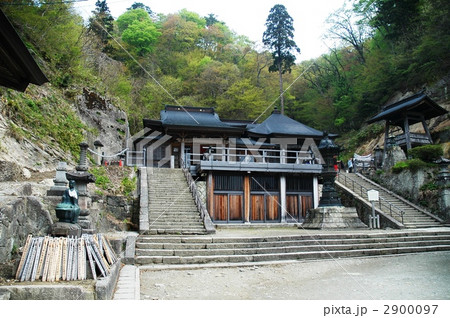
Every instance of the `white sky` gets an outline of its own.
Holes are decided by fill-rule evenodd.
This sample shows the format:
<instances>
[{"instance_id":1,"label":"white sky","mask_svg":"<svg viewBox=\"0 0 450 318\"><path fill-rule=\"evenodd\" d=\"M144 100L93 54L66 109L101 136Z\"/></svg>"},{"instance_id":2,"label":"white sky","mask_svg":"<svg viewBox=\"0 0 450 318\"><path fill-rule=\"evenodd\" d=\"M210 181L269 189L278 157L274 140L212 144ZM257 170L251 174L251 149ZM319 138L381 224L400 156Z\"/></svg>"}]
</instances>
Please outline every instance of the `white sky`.
<instances>
[{"instance_id":1,"label":"white sky","mask_svg":"<svg viewBox=\"0 0 450 318\"><path fill-rule=\"evenodd\" d=\"M297 58L297 62L317 57L324 53L329 52L322 39L327 27L324 22L328 16L343 5L346 0L222 0L218 1L212 0L106 0L114 19L126 11L134 2L141 2L148 6L153 12L166 14L175 13L183 9L197 13L201 16L205 16L211 13L215 14L218 20L225 22L228 27L239 35L244 35L262 46L262 36L266 28L265 23L271 8L277 4L283 4L294 21L294 40L302 52ZM95 7L96 0L87 0L89 1L75 3L74 7L79 8L80 14L86 18Z\"/></svg>"}]
</instances>

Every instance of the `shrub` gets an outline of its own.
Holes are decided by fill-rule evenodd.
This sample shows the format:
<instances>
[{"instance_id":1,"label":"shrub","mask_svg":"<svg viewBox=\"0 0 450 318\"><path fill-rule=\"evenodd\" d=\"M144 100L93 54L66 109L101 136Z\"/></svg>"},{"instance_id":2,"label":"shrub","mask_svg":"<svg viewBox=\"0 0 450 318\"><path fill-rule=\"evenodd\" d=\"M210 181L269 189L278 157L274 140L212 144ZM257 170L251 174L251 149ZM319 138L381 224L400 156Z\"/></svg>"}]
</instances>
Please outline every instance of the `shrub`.
<instances>
[{"instance_id":1,"label":"shrub","mask_svg":"<svg viewBox=\"0 0 450 318\"><path fill-rule=\"evenodd\" d=\"M408 163L405 161L400 161L402 162L397 162L392 168L392 172L397 174L406 169L408 169Z\"/></svg>"},{"instance_id":2,"label":"shrub","mask_svg":"<svg viewBox=\"0 0 450 318\"><path fill-rule=\"evenodd\" d=\"M410 159L412 160L408 160L409 171L410 170L414 172L419 170L422 169L426 168L428 165L423 161L419 159Z\"/></svg>"},{"instance_id":3,"label":"shrub","mask_svg":"<svg viewBox=\"0 0 450 318\"><path fill-rule=\"evenodd\" d=\"M406 169L407 169L413 172L420 170L418 169L423 169L429 166L428 164L423 161L419 159L412 159L410 160L402 161L395 164L392 168L392 172L395 173L399 173Z\"/></svg>"},{"instance_id":4,"label":"shrub","mask_svg":"<svg viewBox=\"0 0 450 318\"><path fill-rule=\"evenodd\" d=\"M105 168L104 167L100 167L98 168L93 168L89 171L96 177L95 185L99 187L104 190L108 190L111 182L109 178L107 177Z\"/></svg>"},{"instance_id":5,"label":"shrub","mask_svg":"<svg viewBox=\"0 0 450 318\"><path fill-rule=\"evenodd\" d=\"M439 187L436 183L432 182L428 182L430 183L423 184L420 188L421 191L425 191L430 190L430 191L437 190Z\"/></svg>"},{"instance_id":6,"label":"shrub","mask_svg":"<svg viewBox=\"0 0 450 318\"><path fill-rule=\"evenodd\" d=\"M424 146L420 146L409 150L408 155L409 155L414 159L419 159L425 162L432 162L439 159L443 154L443 150L441 145L426 145Z\"/></svg>"},{"instance_id":7,"label":"shrub","mask_svg":"<svg viewBox=\"0 0 450 318\"><path fill-rule=\"evenodd\" d=\"M124 177L121 181L121 187L123 192L125 196L128 196L132 194L132 193L136 188L136 177L131 178L131 179L128 177Z\"/></svg>"}]
</instances>

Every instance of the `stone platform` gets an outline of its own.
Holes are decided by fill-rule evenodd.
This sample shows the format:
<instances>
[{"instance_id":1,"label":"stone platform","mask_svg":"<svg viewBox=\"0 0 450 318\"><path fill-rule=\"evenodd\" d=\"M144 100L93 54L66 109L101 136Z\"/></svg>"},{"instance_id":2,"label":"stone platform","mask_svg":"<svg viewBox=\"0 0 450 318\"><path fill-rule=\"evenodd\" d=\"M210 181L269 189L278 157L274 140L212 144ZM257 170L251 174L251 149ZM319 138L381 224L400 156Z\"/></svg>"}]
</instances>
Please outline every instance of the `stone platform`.
<instances>
[{"instance_id":1,"label":"stone platform","mask_svg":"<svg viewBox=\"0 0 450 318\"><path fill-rule=\"evenodd\" d=\"M356 208L352 207L334 206L327 206L323 207L319 207L315 209L311 209L305 221L302 225L299 225L299 228L310 229L359 229L368 228L368 226L362 222L359 218L357 213Z\"/></svg>"},{"instance_id":2,"label":"stone platform","mask_svg":"<svg viewBox=\"0 0 450 318\"><path fill-rule=\"evenodd\" d=\"M81 227L79 224L75 224L63 222L57 222L52 225L51 232L52 236L58 237L61 236L67 237L72 236L77 237L81 237L82 231Z\"/></svg>"}]
</instances>

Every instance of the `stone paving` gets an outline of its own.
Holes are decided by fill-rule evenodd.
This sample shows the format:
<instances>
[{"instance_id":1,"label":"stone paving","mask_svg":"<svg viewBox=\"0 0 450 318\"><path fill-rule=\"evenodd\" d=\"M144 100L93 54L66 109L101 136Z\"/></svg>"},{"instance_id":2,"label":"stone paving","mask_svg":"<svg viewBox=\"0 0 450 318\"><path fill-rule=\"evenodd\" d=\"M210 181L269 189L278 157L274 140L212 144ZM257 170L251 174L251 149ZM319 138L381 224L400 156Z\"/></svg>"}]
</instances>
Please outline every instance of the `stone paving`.
<instances>
[{"instance_id":1,"label":"stone paving","mask_svg":"<svg viewBox=\"0 0 450 318\"><path fill-rule=\"evenodd\" d=\"M446 251L378 257L351 258L314 261L298 261L245 265L241 264L225 267L204 267L178 267L174 269L151 268L146 266L141 266L141 299L146 300L450 300L450 252Z\"/></svg>"},{"instance_id":2,"label":"stone paving","mask_svg":"<svg viewBox=\"0 0 450 318\"><path fill-rule=\"evenodd\" d=\"M113 300L140 300L140 281L139 268L133 265L124 265L121 269Z\"/></svg>"}]
</instances>

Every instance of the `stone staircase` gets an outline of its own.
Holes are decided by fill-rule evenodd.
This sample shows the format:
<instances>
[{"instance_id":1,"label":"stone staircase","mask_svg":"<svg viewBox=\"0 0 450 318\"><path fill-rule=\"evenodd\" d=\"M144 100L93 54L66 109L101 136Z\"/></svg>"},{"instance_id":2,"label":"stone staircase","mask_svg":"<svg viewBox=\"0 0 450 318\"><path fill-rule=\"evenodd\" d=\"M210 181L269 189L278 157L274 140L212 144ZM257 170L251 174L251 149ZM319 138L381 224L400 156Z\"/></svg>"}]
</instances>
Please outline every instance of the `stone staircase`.
<instances>
[{"instance_id":1,"label":"stone staircase","mask_svg":"<svg viewBox=\"0 0 450 318\"><path fill-rule=\"evenodd\" d=\"M189 189L184 175L181 169L153 168L147 168L148 188L148 205L149 227L147 234L195 235L196 234L207 234L202 220Z\"/></svg>"},{"instance_id":2,"label":"stone staircase","mask_svg":"<svg viewBox=\"0 0 450 318\"><path fill-rule=\"evenodd\" d=\"M359 174L349 173L340 173L336 181L338 186L341 185L345 186L341 187L352 195L356 195L366 200L367 204L370 204L367 198L367 190L375 189L375 190L379 191L379 197L385 200L380 200L383 204L376 204L374 205L387 215L389 215L404 225L405 228L423 228L444 226L439 218L399 196L368 179ZM401 216L401 211L403 211L403 219Z\"/></svg>"},{"instance_id":3,"label":"stone staircase","mask_svg":"<svg viewBox=\"0 0 450 318\"><path fill-rule=\"evenodd\" d=\"M439 228L435 229L388 231L369 231L353 233L319 233L279 236L238 237L228 236L199 236L195 237L179 236L139 236L136 242L135 261L137 265L150 265L225 263L258 262L294 260L329 259L334 258L374 256L435 251L450 251L450 229Z\"/></svg>"}]
</instances>

